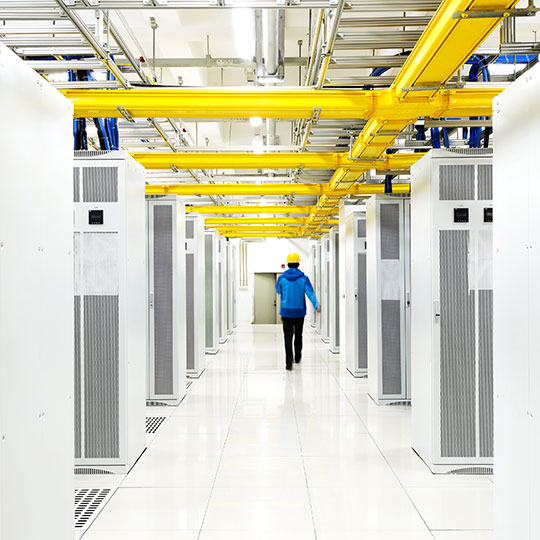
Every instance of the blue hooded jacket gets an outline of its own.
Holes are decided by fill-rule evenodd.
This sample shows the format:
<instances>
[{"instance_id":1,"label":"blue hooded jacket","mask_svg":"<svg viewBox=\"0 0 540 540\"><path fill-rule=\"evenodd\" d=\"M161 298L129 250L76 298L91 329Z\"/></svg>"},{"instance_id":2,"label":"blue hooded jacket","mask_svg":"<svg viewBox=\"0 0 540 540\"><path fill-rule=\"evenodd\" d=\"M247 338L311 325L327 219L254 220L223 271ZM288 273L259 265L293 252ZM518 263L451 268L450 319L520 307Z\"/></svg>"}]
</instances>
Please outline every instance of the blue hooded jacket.
<instances>
[{"instance_id":1,"label":"blue hooded jacket","mask_svg":"<svg viewBox=\"0 0 540 540\"><path fill-rule=\"evenodd\" d=\"M288 318L298 318L306 316L306 306L305 295L307 295L316 310L320 305L316 297L311 283L309 279L303 272L296 268L290 268L279 277L276 286L276 292L281 295L281 303L280 316Z\"/></svg>"}]
</instances>

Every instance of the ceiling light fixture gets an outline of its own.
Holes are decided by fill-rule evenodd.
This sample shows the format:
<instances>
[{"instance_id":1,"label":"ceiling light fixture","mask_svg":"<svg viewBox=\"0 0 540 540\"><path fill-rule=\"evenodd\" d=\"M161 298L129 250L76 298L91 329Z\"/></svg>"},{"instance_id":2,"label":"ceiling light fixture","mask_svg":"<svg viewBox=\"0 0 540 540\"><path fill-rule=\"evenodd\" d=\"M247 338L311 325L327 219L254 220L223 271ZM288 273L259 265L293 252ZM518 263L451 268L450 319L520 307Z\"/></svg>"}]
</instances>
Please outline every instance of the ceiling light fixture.
<instances>
[{"instance_id":1,"label":"ceiling light fixture","mask_svg":"<svg viewBox=\"0 0 540 540\"><path fill-rule=\"evenodd\" d=\"M262 124L262 118L257 116L253 116L255 117L250 117L249 121L252 127L260 127Z\"/></svg>"},{"instance_id":2,"label":"ceiling light fixture","mask_svg":"<svg viewBox=\"0 0 540 540\"><path fill-rule=\"evenodd\" d=\"M254 56L255 52L254 21L253 10L248 8L233 8L233 22L237 53L240 57L246 60L252 60Z\"/></svg>"},{"instance_id":3,"label":"ceiling light fixture","mask_svg":"<svg viewBox=\"0 0 540 540\"><path fill-rule=\"evenodd\" d=\"M262 136L258 135L256 135L253 139L252 145L253 151L256 154L261 154L263 153L264 143Z\"/></svg>"}]
</instances>

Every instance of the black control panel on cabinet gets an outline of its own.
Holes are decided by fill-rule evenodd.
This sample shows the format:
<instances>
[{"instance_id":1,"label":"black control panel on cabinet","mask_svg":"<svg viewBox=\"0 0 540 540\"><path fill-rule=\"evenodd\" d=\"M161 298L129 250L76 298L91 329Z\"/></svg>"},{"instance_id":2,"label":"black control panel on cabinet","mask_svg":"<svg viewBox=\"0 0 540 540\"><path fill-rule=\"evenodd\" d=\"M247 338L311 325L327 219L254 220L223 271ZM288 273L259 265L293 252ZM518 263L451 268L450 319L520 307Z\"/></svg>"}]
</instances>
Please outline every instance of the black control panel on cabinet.
<instances>
[{"instance_id":1,"label":"black control panel on cabinet","mask_svg":"<svg viewBox=\"0 0 540 540\"><path fill-rule=\"evenodd\" d=\"M89 210L89 225L103 225L104 223L104 211L102 210Z\"/></svg>"},{"instance_id":2,"label":"black control panel on cabinet","mask_svg":"<svg viewBox=\"0 0 540 540\"><path fill-rule=\"evenodd\" d=\"M469 221L469 208L454 208L454 222L457 223L468 223Z\"/></svg>"},{"instance_id":3,"label":"black control panel on cabinet","mask_svg":"<svg viewBox=\"0 0 540 540\"><path fill-rule=\"evenodd\" d=\"M488 207L484 208L484 222L487 223L492 223L493 221L493 208L491 207Z\"/></svg>"}]
</instances>

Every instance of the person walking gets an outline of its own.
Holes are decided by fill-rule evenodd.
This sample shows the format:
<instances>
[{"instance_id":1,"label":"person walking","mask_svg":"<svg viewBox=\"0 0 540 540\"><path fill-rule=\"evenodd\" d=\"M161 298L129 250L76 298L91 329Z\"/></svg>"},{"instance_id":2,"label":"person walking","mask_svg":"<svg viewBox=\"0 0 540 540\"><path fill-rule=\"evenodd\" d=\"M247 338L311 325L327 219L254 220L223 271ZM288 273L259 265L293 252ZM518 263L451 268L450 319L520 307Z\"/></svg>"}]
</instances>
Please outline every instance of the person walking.
<instances>
[{"instance_id":1,"label":"person walking","mask_svg":"<svg viewBox=\"0 0 540 540\"><path fill-rule=\"evenodd\" d=\"M297 364L301 361L303 324L306 313L306 306L305 295L307 295L318 314L322 311L309 278L299 269L300 257L297 253L290 253L287 258L288 269L279 278L276 285L276 291L281 297L281 305L280 314L282 318L286 358L286 370L292 370L293 362L293 335L294 337L294 360Z\"/></svg>"}]
</instances>

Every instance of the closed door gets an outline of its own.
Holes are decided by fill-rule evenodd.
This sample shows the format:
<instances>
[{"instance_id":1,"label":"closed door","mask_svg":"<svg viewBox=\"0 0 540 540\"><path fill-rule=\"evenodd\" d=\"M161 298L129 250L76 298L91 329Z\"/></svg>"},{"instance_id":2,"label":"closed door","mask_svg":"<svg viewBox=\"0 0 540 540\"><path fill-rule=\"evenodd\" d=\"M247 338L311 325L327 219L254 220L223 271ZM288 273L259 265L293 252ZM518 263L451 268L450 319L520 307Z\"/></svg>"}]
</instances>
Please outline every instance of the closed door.
<instances>
[{"instance_id":1,"label":"closed door","mask_svg":"<svg viewBox=\"0 0 540 540\"><path fill-rule=\"evenodd\" d=\"M276 273L255 273L254 286L254 324L276 324L278 315L278 301L275 289L276 283Z\"/></svg>"}]
</instances>

